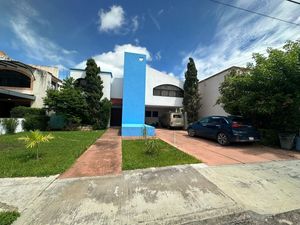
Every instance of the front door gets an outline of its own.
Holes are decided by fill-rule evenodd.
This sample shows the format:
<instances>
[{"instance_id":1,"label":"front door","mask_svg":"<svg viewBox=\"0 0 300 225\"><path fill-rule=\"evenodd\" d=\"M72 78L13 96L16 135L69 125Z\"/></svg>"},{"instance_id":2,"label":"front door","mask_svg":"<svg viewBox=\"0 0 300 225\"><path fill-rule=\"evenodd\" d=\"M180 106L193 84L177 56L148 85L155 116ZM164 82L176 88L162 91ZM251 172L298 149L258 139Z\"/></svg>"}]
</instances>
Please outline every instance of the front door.
<instances>
[{"instance_id":1,"label":"front door","mask_svg":"<svg viewBox=\"0 0 300 225\"><path fill-rule=\"evenodd\" d=\"M121 126L122 122L122 109L121 107L119 108L112 108L111 111L110 126Z\"/></svg>"}]
</instances>

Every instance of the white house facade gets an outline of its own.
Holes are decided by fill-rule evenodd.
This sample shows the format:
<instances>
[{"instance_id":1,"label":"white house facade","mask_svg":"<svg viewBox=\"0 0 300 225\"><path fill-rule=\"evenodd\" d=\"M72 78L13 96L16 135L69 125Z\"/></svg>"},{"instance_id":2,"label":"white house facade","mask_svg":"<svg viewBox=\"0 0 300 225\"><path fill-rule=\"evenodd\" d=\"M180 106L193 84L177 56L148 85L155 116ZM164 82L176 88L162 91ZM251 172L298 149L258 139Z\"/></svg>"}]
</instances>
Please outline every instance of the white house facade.
<instances>
[{"instance_id":1,"label":"white house facade","mask_svg":"<svg viewBox=\"0 0 300 225\"><path fill-rule=\"evenodd\" d=\"M145 124L154 124L158 122L159 116L166 112L175 110L182 107L183 93L183 81L154 69L147 65L146 70L145 95ZM103 98L106 98L112 101L111 119L110 126L120 126L122 122L122 112L123 90L123 77L114 77L112 73L106 72L101 71L99 75L103 82ZM85 77L85 71L81 69L70 69L70 76L76 80L80 79Z\"/></svg>"},{"instance_id":2,"label":"white house facade","mask_svg":"<svg viewBox=\"0 0 300 225\"><path fill-rule=\"evenodd\" d=\"M198 91L201 97L201 106L199 112L199 118L215 115L221 116L225 116L229 114L227 113L226 113L221 105L217 104L217 101L220 96L219 88L220 86L224 81L227 76L233 71L237 72L238 74L246 70L246 68L245 68L234 66L231 67L226 69L205 79L200 81L198 84Z\"/></svg>"}]
</instances>

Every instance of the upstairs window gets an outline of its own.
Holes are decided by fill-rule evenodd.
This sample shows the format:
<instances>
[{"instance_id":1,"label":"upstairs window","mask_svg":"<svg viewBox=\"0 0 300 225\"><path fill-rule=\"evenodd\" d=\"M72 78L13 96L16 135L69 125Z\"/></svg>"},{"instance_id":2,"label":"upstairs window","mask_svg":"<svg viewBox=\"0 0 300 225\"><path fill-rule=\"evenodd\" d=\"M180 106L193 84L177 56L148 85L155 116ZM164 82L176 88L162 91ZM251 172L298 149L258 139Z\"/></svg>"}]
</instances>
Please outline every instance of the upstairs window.
<instances>
[{"instance_id":1,"label":"upstairs window","mask_svg":"<svg viewBox=\"0 0 300 225\"><path fill-rule=\"evenodd\" d=\"M0 73L0 86L15 87L26 88L30 88L31 86L31 79L26 75L16 71L10 70L1 70Z\"/></svg>"},{"instance_id":2,"label":"upstairs window","mask_svg":"<svg viewBox=\"0 0 300 225\"><path fill-rule=\"evenodd\" d=\"M154 96L158 96L175 97L183 97L183 93L184 93L182 89L176 86L172 85L162 85L155 87L153 90L153 94Z\"/></svg>"}]
</instances>

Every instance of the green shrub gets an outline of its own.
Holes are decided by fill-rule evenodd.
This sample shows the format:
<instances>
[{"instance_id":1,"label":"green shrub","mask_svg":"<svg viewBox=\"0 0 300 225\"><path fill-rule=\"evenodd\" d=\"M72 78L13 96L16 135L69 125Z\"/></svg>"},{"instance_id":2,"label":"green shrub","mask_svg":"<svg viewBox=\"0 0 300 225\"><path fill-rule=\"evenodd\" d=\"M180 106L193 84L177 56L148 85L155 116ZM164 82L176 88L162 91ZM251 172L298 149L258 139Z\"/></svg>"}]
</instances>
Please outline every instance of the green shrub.
<instances>
[{"instance_id":1,"label":"green shrub","mask_svg":"<svg viewBox=\"0 0 300 225\"><path fill-rule=\"evenodd\" d=\"M145 148L144 150L145 154L152 155L156 155L158 154L160 150L159 141L156 139L146 139L145 142Z\"/></svg>"},{"instance_id":2,"label":"green shrub","mask_svg":"<svg viewBox=\"0 0 300 225\"><path fill-rule=\"evenodd\" d=\"M147 132L147 128L144 126L142 130L143 134L144 142L145 146L144 150L145 154L152 155L156 155L158 154L160 150L159 141L156 139L150 138L149 140Z\"/></svg>"},{"instance_id":3,"label":"green shrub","mask_svg":"<svg viewBox=\"0 0 300 225\"><path fill-rule=\"evenodd\" d=\"M13 223L20 215L18 212L0 212L0 225L9 225Z\"/></svg>"},{"instance_id":4,"label":"green shrub","mask_svg":"<svg viewBox=\"0 0 300 225\"><path fill-rule=\"evenodd\" d=\"M33 108L22 106L18 106L14 108L13 108L10 113L12 118L24 118L25 116L34 115L45 115L45 110L43 109L37 108Z\"/></svg>"},{"instance_id":5,"label":"green shrub","mask_svg":"<svg viewBox=\"0 0 300 225\"><path fill-rule=\"evenodd\" d=\"M100 102L100 114L99 127L96 128L99 129L105 129L107 128L110 117L112 103L106 98ZM94 127L95 129L95 126Z\"/></svg>"},{"instance_id":6,"label":"green shrub","mask_svg":"<svg viewBox=\"0 0 300 225\"><path fill-rule=\"evenodd\" d=\"M66 126L66 120L64 116L62 115L58 115L54 114L56 115L51 115L48 124L50 130L63 130Z\"/></svg>"},{"instance_id":7,"label":"green shrub","mask_svg":"<svg viewBox=\"0 0 300 225\"><path fill-rule=\"evenodd\" d=\"M270 129L259 129L259 131L261 135L261 141L260 143L267 146L278 146L280 145L278 136L278 132L276 130Z\"/></svg>"},{"instance_id":8,"label":"green shrub","mask_svg":"<svg viewBox=\"0 0 300 225\"><path fill-rule=\"evenodd\" d=\"M47 125L49 118L48 116L42 115L26 115L22 124L24 130L28 131L33 130L38 130L45 131L47 129Z\"/></svg>"},{"instance_id":9,"label":"green shrub","mask_svg":"<svg viewBox=\"0 0 300 225\"><path fill-rule=\"evenodd\" d=\"M13 118L5 118L7 119L2 119L1 123L4 129L6 134L14 134L19 123L17 119Z\"/></svg>"}]
</instances>

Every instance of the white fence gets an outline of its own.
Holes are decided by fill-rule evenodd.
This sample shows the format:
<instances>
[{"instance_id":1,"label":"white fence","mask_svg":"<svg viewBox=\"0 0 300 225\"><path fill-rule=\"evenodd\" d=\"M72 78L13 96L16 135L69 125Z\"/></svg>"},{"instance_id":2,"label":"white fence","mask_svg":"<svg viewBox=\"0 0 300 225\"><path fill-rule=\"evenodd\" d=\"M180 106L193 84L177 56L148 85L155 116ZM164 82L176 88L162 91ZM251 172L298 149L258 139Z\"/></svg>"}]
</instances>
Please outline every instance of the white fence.
<instances>
[{"instance_id":1,"label":"white fence","mask_svg":"<svg viewBox=\"0 0 300 225\"><path fill-rule=\"evenodd\" d=\"M25 118L17 118L18 122L18 125L16 129L16 133L22 132L24 131L22 127L22 123L24 119ZM2 125L2 123L0 123L0 135L5 134L5 131ZM4 118L0 118L0 122L2 119L6 119Z\"/></svg>"}]
</instances>

